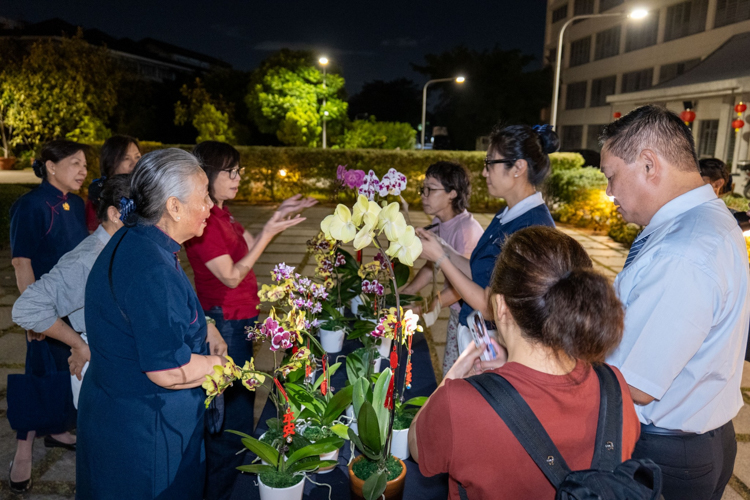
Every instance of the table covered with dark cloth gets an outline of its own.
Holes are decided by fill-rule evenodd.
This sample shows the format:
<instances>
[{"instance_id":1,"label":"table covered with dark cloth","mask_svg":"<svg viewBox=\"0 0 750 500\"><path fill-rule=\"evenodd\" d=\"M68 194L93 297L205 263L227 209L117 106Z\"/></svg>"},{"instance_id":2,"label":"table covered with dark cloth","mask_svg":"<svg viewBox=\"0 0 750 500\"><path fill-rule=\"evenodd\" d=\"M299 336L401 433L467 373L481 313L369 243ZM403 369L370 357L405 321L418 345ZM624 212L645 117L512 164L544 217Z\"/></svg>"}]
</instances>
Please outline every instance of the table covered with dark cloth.
<instances>
[{"instance_id":1,"label":"table covered with dark cloth","mask_svg":"<svg viewBox=\"0 0 750 500\"><path fill-rule=\"evenodd\" d=\"M413 339L412 370L412 387L406 391L405 400L418 396L429 396L434 392L437 386L427 343L422 333L416 333ZM407 472L403 499L444 499L448 497L448 476L444 474L432 477L425 477L420 473L418 464L410 458L405 461ZM323 474L314 473L308 474L308 478L317 483L330 485L332 489L330 496L331 500L345 500L350 498L348 467L350 455L350 442L346 441L340 452L337 467L329 473ZM344 387L346 383L345 355L361 347L361 342L357 340L345 340L342 352L329 355L329 361L332 365L337 359L343 364L331 379L331 384L334 389ZM260 499L257 483L257 476L253 474L241 474L236 481L231 500ZM306 479L304 499L324 500L329 498L329 487L315 485ZM260 437L267 429L266 420L276 417L276 410L270 398L265 406L253 436ZM249 464L255 459L255 455L248 451L244 463ZM384 370L388 363L388 359L382 359L381 364ZM360 454L355 448L355 456ZM404 347L404 360L406 352Z\"/></svg>"}]
</instances>

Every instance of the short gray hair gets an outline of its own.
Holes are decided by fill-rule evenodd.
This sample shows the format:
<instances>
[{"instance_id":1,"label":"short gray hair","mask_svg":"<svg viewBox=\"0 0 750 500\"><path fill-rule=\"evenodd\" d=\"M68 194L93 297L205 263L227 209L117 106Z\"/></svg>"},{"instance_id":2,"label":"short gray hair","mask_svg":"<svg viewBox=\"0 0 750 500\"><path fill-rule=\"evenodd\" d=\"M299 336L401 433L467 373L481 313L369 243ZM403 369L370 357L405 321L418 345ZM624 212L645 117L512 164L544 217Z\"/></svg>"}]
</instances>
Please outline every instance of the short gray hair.
<instances>
[{"instance_id":1,"label":"short gray hair","mask_svg":"<svg viewBox=\"0 0 750 500\"><path fill-rule=\"evenodd\" d=\"M139 160L132 173L131 184L131 197L135 203L135 211L141 224L146 225L155 225L162 217L166 209L166 202L171 197L175 197L182 202L186 202L193 188L190 178L199 173L205 175L196 157L186 151L175 148L168 148L147 153Z\"/></svg>"}]
</instances>

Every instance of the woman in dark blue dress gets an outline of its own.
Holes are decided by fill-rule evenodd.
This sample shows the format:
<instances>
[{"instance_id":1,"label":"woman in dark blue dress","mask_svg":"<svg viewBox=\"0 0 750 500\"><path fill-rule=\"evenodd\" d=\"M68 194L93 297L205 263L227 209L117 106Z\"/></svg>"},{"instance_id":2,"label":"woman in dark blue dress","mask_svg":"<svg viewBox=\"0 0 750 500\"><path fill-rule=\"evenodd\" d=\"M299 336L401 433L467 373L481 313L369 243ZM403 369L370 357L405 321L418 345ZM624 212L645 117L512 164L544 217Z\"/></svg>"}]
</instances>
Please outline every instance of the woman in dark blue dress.
<instances>
[{"instance_id":1,"label":"woman in dark blue dress","mask_svg":"<svg viewBox=\"0 0 750 500\"><path fill-rule=\"evenodd\" d=\"M70 192L80 190L87 173L86 146L71 141L55 140L44 145L40 158L33 162L35 174L42 179L41 185L18 199L11 208L11 227L10 236L12 260L18 288L21 293L55 265L61 256L73 249L88 236L84 216L84 201ZM55 424L45 429L17 428L17 449L9 473L10 490L19 493L31 489L32 446L35 436L45 435L45 446L75 449L76 437L67 432L75 426L75 413L70 392L70 408L60 413ZM57 371L68 373L67 359L70 355L70 347L62 342L34 332L27 332L27 352L24 373L40 376L48 374L44 361L52 355Z\"/></svg>"},{"instance_id":2,"label":"woman in dark blue dress","mask_svg":"<svg viewBox=\"0 0 750 500\"><path fill-rule=\"evenodd\" d=\"M86 289L86 320L92 360L81 390L78 429L80 440L77 456L77 499L127 498L202 499L205 465L203 439L204 393L200 386L215 365L223 365L224 357L208 355L206 321L200 304L178 260L178 253L183 242L202 233L212 205L208 192L208 179L193 155L179 149L166 149L147 154L138 163L132 174L131 191L133 208L126 199L122 211L126 226L116 233L99 256L89 276Z\"/></svg>"},{"instance_id":3,"label":"woman in dark blue dress","mask_svg":"<svg viewBox=\"0 0 750 500\"><path fill-rule=\"evenodd\" d=\"M483 174L487 182L488 191L491 196L504 199L508 206L496 215L483 234L469 259L458 254L447 246L443 246L433 233L417 229L423 245L422 258L432 261L444 274L461 296L463 302L459 318L459 353L464 350L472 338L468 330L467 317L476 309L487 319L493 317L493 311L489 309L486 293L495 264L505 239L511 234L526 227L537 225L554 227L554 222L537 188L550 172L549 154L558 150L559 144L557 134L548 126L536 126L516 125L496 129L492 132Z\"/></svg>"}]
</instances>

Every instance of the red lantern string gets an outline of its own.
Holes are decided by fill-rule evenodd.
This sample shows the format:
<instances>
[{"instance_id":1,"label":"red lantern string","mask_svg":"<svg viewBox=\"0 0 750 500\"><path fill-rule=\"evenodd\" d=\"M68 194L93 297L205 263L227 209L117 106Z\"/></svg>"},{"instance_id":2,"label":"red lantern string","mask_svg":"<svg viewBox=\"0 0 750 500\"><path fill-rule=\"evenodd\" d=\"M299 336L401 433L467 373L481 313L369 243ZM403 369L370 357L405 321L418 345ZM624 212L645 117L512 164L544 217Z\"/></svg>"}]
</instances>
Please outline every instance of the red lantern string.
<instances>
[{"instance_id":1,"label":"red lantern string","mask_svg":"<svg viewBox=\"0 0 750 500\"><path fill-rule=\"evenodd\" d=\"M396 339L394 339L393 344L393 348L390 354L390 366L392 370L396 369L398 365L398 355L396 349Z\"/></svg>"},{"instance_id":2,"label":"red lantern string","mask_svg":"<svg viewBox=\"0 0 750 500\"><path fill-rule=\"evenodd\" d=\"M283 387L278 380L279 379L274 378L274 382L278 388L280 392L284 398L285 401L288 401L288 397Z\"/></svg>"},{"instance_id":3,"label":"red lantern string","mask_svg":"<svg viewBox=\"0 0 750 500\"><path fill-rule=\"evenodd\" d=\"M395 380L395 372L391 377L386 397L384 404L384 407L389 410L393 410L393 400Z\"/></svg>"},{"instance_id":4,"label":"red lantern string","mask_svg":"<svg viewBox=\"0 0 750 500\"><path fill-rule=\"evenodd\" d=\"M292 353L295 354L297 354L298 350L298 346L296 345L294 345L292 349Z\"/></svg>"},{"instance_id":5,"label":"red lantern string","mask_svg":"<svg viewBox=\"0 0 750 500\"><path fill-rule=\"evenodd\" d=\"M615 112L613 115L614 119L618 119L623 115L619 112Z\"/></svg>"},{"instance_id":6,"label":"red lantern string","mask_svg":"<svg viewBox=\"0 0 750 500\"><path fill-rule=\"evenodd\" d=\"M405 378L405 384L407 389L411 389L412 375L412 365L411 361L412 349L412 340L413 336L408 336L408 349L407 364Z\"/></svg>"},{"instance_id":7,"label":"red lantern string","mask_svg":"<svg viewBox=\"0 0 750 500\"><path fill-rule=\"evenodd\" d=\"M744 127L745 123L743 120L738 118L739 119L735 119L732 123L732 127L734 128L735 132L738 132Z\"/></svg>"},{"instance_id":8,"label":"red lantern string","mask_svg":"<svg viewBox=\"0 0 750 500\"><path fill-rule=\"evenodd\" d=\"M323 370L323 380L320 387L322 396L325 396L327 392L327 371L326 360L325 355L322 360Z\"/></svg>"},{"instance_id":9,"label":"red lantern string","mask_svg":"<svg viewBox=\"0 0 750 500\"><path fill-rule=\"evenodd\" d=\"M289 442L293 441L291 437L295 434L294 414L290 407L287 407L286 413L284 415L283 420L284 424L283 431L283 437Z\"/></svg>"},{"instance_id":10,"label":"red lantern string","mask_svg":"<svg viewBox=\"0 0 750 500\"><path fill-rule=\"evenodd\" d=\"M362 262L362 250L358 250L356 255L356 259L359 264L363 263Z\"/></svg>"}]
</instances>

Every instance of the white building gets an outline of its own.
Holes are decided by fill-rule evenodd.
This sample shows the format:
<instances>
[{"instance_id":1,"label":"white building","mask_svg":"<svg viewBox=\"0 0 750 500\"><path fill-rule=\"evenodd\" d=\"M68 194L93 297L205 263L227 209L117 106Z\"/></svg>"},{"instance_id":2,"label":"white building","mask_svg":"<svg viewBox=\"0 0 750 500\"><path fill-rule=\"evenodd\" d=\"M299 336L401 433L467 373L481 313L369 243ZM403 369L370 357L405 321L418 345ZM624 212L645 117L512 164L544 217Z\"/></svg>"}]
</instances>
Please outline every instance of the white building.
<instances>
[{"instance_id":1,"label":"white building","mask_svg":"<svg viewBox=\"0 0 750 500\"><path fill-rule=\"evenodd\" d=\"M680 114L688 101L697 116L692 126L699 155L703 157L716 157L730 162L734 159L748 160L749 123L736 135L730 124L737 116L733 109L736 103L750 101L750 0L548 0L545 51L548 64L554 65L559 30L574 15L625 12L638 8L649 9L649 16L641 20L628 19L624 16L602 17L576 21L567 28L564 43L558 125L563 150L598 149L597 138L602 126L612 121L615 113L625 113L643 104L658 103Z\"/></svg>"}]
</instances>

